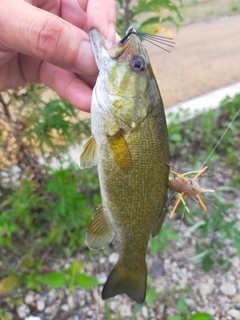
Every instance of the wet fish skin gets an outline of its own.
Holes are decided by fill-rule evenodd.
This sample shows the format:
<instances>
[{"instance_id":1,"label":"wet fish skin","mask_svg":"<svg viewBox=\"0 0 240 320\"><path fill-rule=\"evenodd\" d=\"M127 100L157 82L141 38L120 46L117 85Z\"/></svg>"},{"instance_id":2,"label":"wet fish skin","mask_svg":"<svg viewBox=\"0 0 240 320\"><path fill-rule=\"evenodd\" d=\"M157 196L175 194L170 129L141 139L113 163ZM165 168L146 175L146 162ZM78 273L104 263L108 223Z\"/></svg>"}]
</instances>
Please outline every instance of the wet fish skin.
<instances>
[{"instance_id":1,"label":"wet fish skin","mask_svg":"<svg viewBox=\"0 0 240 320\"><path fill-rule=\"evenodd\" d=\"M126 293L129 297L139 303L145 301L147 269L145 257L150 234L154 236L158 233L165 218L165 212L164 207L167 200L167 195L169 168L169 153L167 127L163 105L160 93L145 49L136 35L131 34L123 44L114 45L108 44L97 29L91 29L89 33L99 71L97 82L94 88L91 113L92 125L92 135L84 147L80 156L79 164L81 168L90 167L97 164L102 198L102 203L88 228L87 237L87 242L90 248L99 249L109 244L116 234L120 247L119 260L111 272L102 291L102 298L107 299L118 294Z\"/></svg>"}]
</instances>

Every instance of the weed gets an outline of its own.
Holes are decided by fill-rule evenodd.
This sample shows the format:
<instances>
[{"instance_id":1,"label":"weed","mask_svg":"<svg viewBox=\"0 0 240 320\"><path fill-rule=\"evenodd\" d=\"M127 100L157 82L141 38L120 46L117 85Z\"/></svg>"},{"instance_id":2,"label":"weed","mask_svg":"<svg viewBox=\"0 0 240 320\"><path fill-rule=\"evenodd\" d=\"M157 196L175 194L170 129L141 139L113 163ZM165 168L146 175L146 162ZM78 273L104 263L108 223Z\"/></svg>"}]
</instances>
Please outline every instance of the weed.
<instances>
[{"instance_id":1,"label":"weed","mask_svg":"<svg viewBox=\"0 0 240 320\"><path fill-rule=\"evenodd\" d=\"M184 298L182 297L178 298L177 307L179 313L169 317L168 320L211 320L212 318L212 316L206 313L199 312L191 313L190 312L187 304Z\"/></svg>"}]
</instances>

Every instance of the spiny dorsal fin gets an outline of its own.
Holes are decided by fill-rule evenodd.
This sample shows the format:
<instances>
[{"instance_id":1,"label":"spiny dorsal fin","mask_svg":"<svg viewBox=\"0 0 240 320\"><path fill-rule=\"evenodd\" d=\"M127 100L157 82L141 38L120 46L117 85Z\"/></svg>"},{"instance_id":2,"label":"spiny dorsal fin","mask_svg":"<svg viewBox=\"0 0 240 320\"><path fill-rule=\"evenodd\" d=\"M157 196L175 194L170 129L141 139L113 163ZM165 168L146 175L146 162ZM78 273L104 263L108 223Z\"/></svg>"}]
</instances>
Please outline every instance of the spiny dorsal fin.
<instances>
[{"instance_id":1,"label":"spiny dorsal fin","mask_svg":"<svg viewBox=\"0 0 240 320\"><path fill-rule=\"evenodd\" d=\"M104 247L108 245L113 239L115 235L115 233L104 210L103 205L100 205L97 209L97 211L92 221L88 227L87 234L87 243L90 249L99 249Z\"/></svg>"},{"instance_id":2,"label":"spiny dorsal fin","mask_svg":"<svg viewBox=\"0 0 240 320\"><path fill-rule=\"evenodd\" d=\"M87 140L87 141L84 145L81 152L79 159L79 167L82 169L86 168L90 168L96 165L97 165L97 148L95 139L93 135Z\"/></svg>"},{"instance_id":3,"label":"spiny dorsal fin","mask_svg":"<svg viewBox=\"0 0 240 320\"><path fill-rule=\"evenodd\" d=\"M124 171L128 170L131 166L131 160L132 160L130 151L126 142L120 130L113 136L108 136L108 140L113 156L114 159L119 168Z\"/></svg>"}]
</instances>

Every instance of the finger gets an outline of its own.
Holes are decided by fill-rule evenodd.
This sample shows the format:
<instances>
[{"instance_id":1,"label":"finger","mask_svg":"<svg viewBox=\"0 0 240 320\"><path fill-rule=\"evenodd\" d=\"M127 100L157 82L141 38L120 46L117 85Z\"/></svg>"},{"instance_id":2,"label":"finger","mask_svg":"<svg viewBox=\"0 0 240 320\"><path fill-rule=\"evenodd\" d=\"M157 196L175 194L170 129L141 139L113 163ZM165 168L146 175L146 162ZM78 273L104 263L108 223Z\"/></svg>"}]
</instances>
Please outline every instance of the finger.
<instances>
[{"instance_id":1,"label":"finger","mask_svg":"<svg viewBox=\"0 0 240 320\"><path fill-rule=\"evenodd\" d=\"M104 6L102 2L103 1L95 0L78 0L78 1L80 5L83 9L87 10L87 23L88 29L92 28L93 27L97 28L106 39L111 42L115 42L116 17L116 8L115 1L113 0L104 0Z\"/></svg>"},{"instance_id":2,"label":"finger","mask_svg":"<svg viewBox=\"0 0 240 320\"><path fill-rule=\"evenodd\" d=\"M65 20L79 28L80 28L86 31L87 33L87 29L85 30L86 21L87 19L87 15L85 11L80 7L78 1L76 0L70 0L72 1L66 0L61 0L61 17Z\"/></svg>"},{"instance_id":3,"label":"finger","mask_svg":"<svg viewBox=\"0 0 240 320\"><path fill-rule=\"evenodd\" d=\"M60 0L50 0L52 1L46 0L24 0L31 4L32 4L36 7L40 8L48 12L50 12L56 15L60 16L61 7L60 4Z\"/></svg>"},{"instance_id":4,"label":"finger","mask_svg":"<svg viewBox=\"0 0 240 320\"><path fill-rule=\"evenodd\" d=\"M72 105L81 110L88 112L90 112L91 101L92 93L92 89L82 80L72 73L52 65L48 63L44 62L41 67L39 72L40 76L40 80L55 91L58 95L64 99L68 100Z\"/></svg>"},{"instance_id":5,"label":"finger","mask_svg":"<svg viewBox=\"0 0 240 320\"><path fill-rule=\"evenodd\" d=\"M35 7L23 1L7 0L0 0L0 26L0 39L3 49L11 49L25 54L34 56L61 67L77 73L84 73L90 75L97 75L97 69L90 42L87 34L82 30L61 19L55 15Z\"/></svg>"}]
</instances>

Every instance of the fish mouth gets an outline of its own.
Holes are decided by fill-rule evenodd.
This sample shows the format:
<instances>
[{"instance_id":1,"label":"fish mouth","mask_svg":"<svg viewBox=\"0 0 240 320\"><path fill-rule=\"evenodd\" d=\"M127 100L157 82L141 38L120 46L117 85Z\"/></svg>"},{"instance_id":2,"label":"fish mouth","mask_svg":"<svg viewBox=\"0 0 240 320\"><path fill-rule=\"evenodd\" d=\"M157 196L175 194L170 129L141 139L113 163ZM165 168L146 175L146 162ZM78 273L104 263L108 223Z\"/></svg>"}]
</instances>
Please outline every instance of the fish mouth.
<instances>
[{"instance_id":1,"label":"fish mouth","mask_svg":"<svg viewBox=\"0 0 240 320\"><path fill-rule=\"evenodd\" d=\"M89 31L89 35L93 50L97 65L99 70L103 69L103 65L109 60L112 59L116 59L120 56L124 54L125 51L127 55L127 50L129 46L129 42L130 42L133 36L133 28L127 30L126 34L118 43L114 44L108 42L96 28L91 28Z\"/></svg>"},{"instance_id":2,"label":"fish mouth","mask_svg":"<svg viewBox=\"0 0 240 320\"><path fill-rule=\"evenodd\" d=\"M98 68L100 71L102 68L103 58L104 56L108 57L106 47L105 49L106 43L106 41L101 34L96 28L91 28L89 31L89 36L91 43L93 51Z\"/></svg>"}]
</instances>

